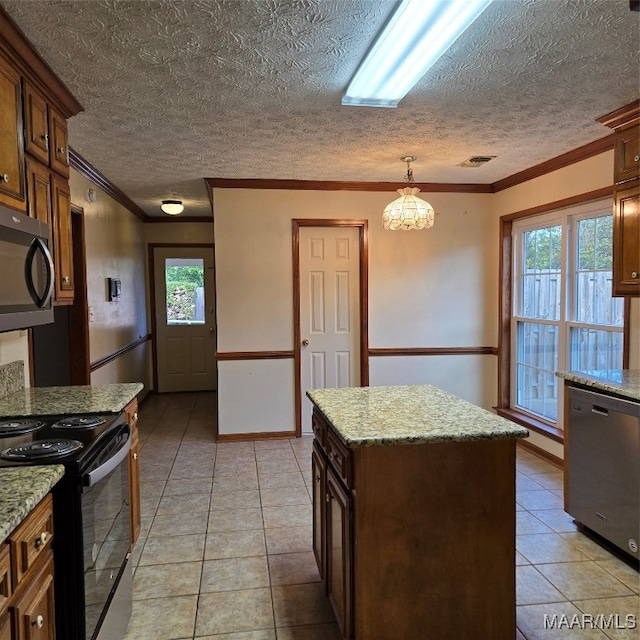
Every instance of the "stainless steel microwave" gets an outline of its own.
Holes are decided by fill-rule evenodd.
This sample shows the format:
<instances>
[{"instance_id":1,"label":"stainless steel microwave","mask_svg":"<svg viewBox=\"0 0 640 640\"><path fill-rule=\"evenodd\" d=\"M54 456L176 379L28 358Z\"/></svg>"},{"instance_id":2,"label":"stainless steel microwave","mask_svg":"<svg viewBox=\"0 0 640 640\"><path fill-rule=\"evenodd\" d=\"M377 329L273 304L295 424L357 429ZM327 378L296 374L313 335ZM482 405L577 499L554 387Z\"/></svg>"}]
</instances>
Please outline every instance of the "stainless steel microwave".
<instances>
[{"instance_id":1,"label":"stainless steel microwave","mask_svg":"<svg viewBox=\"0 0 640 640\"><path fill-rule=\"evenodd\" d=\"M54 322L53 302L54 280L54 268L49 246L49 230L48 225L26 215L0 207L0 332L11 331Z\"/></svg>"}]
</instances>

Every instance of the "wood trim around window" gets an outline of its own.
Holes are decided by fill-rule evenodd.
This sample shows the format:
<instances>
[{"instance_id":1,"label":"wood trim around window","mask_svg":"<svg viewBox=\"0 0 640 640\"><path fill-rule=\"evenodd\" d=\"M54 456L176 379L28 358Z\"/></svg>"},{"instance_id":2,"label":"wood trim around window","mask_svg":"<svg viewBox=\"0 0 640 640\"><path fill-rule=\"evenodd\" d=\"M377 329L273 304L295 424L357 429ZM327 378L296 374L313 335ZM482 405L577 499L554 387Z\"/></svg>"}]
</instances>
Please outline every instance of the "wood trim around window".
<instances>
[{"instance_id":1,"label":"wood trim around window","mask_svg":"<svg viewBox=\"0 0 640 640\"><path fill-rule=\"evenodd\" d=\"M370 348L368 352L370 357L419 356L459 355L498 355L498 350L496 347L482 346L480 347L420 347L398 348Z\"/></svg>"},{"instance_id":2,"label":"wood trim around window","mask_svg":"<svg viewBox=\"0 0 640 640\"><path fill-rule=\"evenodd\" d=\"M495 409L501 415L559 442L563 442L563 431L552 425L511 407L511 326L513 302L513 277L512 256L513 246L512 235L513 221L579 204L583 204L613 195L613 187L607 187L529 209L505 215L500 218L499 244L500 248L499 265L500 286L499 291L498 377L498 403ZM629 357L630 326L630 300L626 297L624 313L623 350L623 367L628 367Z\"/></svg>"},{"instance_id":3,"label":"wood trim around window","mask_svg":"<svg viewBox=\"0 0 640 640\"><path fill-rule=\"evenodd\" d=\"M294 352L294 377L296 436L300 436L302 432L302 394L300 370L301 362L300 291L300 275L299 254L300 240L299 236L301 227L355 227L359 229L359 268L360 352L360 386L369 386L369 365L368 356L369 352L368 327L368 220L332 219L292 219L293 302Z\"/></svg>"}]
</instances>

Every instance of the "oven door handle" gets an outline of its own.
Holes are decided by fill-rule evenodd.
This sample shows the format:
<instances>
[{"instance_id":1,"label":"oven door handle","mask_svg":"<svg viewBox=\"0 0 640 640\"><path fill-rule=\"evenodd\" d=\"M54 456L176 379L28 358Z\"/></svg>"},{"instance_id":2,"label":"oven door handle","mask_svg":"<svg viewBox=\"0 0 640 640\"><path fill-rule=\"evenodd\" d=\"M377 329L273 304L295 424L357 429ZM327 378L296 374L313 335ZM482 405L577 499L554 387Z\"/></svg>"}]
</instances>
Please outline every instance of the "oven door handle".
<instances>
[{"instance_id":1,"label":"oven door handle","mask_svg":"<svg viewBox=\"0 0 640 640\"><path fill-rule=\"evenodd\" d=\"M131 448L131 428L127 425L127 439L120 449L103 464L98 467L84 476L84 485L89 487L96 484L107 476L121 464L127 457Z\"/></svg>"}]
</instances>

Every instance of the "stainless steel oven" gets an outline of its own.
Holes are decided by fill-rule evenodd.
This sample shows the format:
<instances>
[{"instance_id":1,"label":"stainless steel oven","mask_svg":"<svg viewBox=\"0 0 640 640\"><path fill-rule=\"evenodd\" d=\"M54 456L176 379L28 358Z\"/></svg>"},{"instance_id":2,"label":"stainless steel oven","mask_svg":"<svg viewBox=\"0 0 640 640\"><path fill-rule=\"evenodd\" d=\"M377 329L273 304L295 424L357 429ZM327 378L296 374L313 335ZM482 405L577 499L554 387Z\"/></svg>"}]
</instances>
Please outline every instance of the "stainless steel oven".
<instances>
[{"instance_id":1,"label":"stainless steel oven","mask_svg":"<svg viewBox=\"0 0 640 640\"><path fill-rule=\"evenodd\" d=\"M21 419L0 420L0 450L4 440L10 446L0 452L0 466L55 463L65 465L65 475L53 489L56 632L58 640L120 640L124 637L131 613L130 518L128 457L131 444L131 429L124 419L124 413L116 416L75 416L27 419L27 432L19 435ZM3 424L10 434L3 435Z\"/></svg>"}]
</instances>

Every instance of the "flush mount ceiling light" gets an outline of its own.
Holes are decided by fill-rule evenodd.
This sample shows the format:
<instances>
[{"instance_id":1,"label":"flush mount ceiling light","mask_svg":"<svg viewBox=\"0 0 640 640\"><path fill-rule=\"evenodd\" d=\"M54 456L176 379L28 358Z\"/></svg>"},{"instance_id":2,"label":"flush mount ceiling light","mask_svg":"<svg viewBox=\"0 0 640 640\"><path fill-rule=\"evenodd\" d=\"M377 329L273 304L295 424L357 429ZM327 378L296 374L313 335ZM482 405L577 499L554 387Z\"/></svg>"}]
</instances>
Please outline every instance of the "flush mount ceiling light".
<instances>
[{"instance_id":1,"label":"flush mount ceiling light","mask_svg":"<svg viewBox=\"0 0 640 640\"><path fill-rule=\"evenodd\" d=\"M379 35L352 79L342 99L342 105L361 106L395 107L414 85L481 13L490 4L491 0L403 0Z\"/></svg>"},{"instance_id":2,"label":"flush mount ceiling light","mask_svg":"<svg viewBox=\"0 0 640 640\"><path fill-rule=\"evenodd\" d=\"M390 230L410 230L414 229L418 230L432 227L434 223L434 211L432 206L427 202L416 196L420 189L414 186L413 171L409 164L416 160L416 156L406 156L400 159L407 164L407 170L406 181L408 186L397 190L401 196L385 207L383 214L383 228Z\"/></svg>"},{"instance_id":3,"label":"flush mount ceiling light","mask_svg":"<svg viewBox=\"0 0 640 640\"><path fill-rule=\"evenodd\" d=\"M169 215L177 215L181 213L184 209L182 201L178 200L163 200L161 204L161 208L163 212Z\"/></svg>"}]
</instances>

